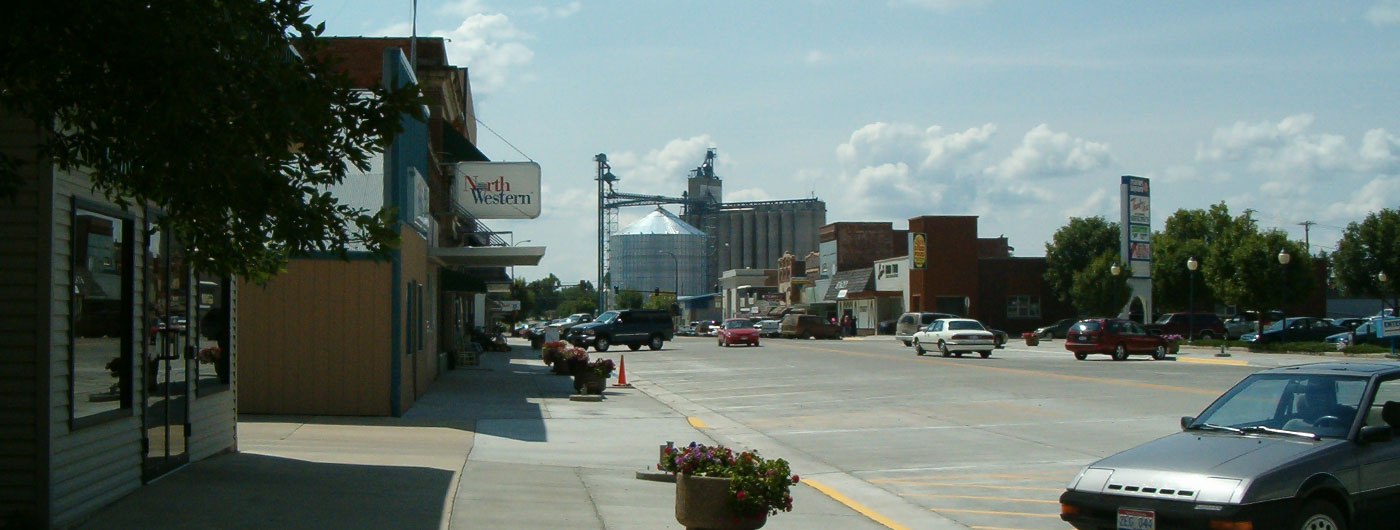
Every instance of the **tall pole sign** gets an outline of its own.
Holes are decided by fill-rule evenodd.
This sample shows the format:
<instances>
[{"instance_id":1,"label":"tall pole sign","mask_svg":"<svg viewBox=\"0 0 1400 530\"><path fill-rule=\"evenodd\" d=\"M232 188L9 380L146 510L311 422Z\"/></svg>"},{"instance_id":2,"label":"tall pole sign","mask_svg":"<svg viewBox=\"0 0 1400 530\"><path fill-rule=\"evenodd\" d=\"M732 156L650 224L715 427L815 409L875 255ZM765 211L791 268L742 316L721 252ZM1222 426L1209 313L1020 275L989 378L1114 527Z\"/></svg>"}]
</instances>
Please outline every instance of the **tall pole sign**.
<instances>
[{"instance_id":1,"label":"tall pole sign","mask_svg":"<svg viewBox=\"0 0 1400 530\"><path fill-rule=\"evenodd\" d=\"M1141 300L1144 320L1149 319L1152 313L1151 292L1151 263L1150 184L1147 178L1131 176L1122 176L1120 187L1121 222L1120 253L1128 265L1129 278L1128 283L1132 290L1129 306L1123 309L1124 314L1131 314L1133 300Z\"/></svg>"}]
</instances>

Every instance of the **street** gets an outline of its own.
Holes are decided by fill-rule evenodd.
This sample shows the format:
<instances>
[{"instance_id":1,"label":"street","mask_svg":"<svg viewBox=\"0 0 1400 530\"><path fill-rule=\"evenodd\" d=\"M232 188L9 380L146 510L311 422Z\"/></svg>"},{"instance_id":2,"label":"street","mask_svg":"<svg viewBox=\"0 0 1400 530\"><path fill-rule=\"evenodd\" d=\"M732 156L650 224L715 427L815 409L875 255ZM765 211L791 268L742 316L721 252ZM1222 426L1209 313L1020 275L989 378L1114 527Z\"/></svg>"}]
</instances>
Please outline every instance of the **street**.
<instances>
[{"instance_id":1,"label":"street","mask_svg":"<svg viewBox=\"0 0 1400 530\"><path fill-rule=\"evenodd\" d=\"M697 409L735 422L774 441L791 453L764 456L816 461L968 527L987 529L1063 529L1057 499L1069 479L1084 465L1096 459L1178 430L1180 416L1197 414L1217 396L1250 372L1269 366L1318 361L1322 358L1246 354L1221 359L1204 350L1186 352L1162 362L1135 356L1121 363L1099 355L1077 362L1058 339L1030 348L1015 340L989 358L921 356L887 336L850 340L763 339L761 347L717 347L712 337L679 337L659 352L629 352L626 365L628 378L645 381L650 391L670 393Z\"/></svg>"}]
</instances>

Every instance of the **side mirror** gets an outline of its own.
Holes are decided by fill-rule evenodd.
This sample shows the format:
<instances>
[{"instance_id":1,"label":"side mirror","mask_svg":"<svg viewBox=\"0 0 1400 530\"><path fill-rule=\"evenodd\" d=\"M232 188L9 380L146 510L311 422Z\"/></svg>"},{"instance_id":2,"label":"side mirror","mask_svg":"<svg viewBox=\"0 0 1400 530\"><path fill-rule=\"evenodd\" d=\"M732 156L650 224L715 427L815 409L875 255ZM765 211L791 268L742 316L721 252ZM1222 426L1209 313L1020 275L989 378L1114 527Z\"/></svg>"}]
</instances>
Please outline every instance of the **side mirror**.
<instances>
[{"instance_id":1,"label":"side mirror","mask_svg":"<svg viewBox=\"0 0 1400 530\"><path fill-rule=\"evenodd\" d=\"M1192 416L1182 416L1180 419L1180 425L1183 430L1185 430L1194 422L1196 418Z\"/></svg>"},{"instance_id":2,"label":"side mirror","mask_svg":"<svg viewBox=\"0 0 1400 530\"><path fill-rule=\"evenodd\" d=\"M1392 427L1388 425L1380 425L1376 426L1366 426L1362 428L1359 437L1360 443L1368 443L1387 442L1392 440L1394 436L1394 431Z\"/></svg>"}]
</instances>

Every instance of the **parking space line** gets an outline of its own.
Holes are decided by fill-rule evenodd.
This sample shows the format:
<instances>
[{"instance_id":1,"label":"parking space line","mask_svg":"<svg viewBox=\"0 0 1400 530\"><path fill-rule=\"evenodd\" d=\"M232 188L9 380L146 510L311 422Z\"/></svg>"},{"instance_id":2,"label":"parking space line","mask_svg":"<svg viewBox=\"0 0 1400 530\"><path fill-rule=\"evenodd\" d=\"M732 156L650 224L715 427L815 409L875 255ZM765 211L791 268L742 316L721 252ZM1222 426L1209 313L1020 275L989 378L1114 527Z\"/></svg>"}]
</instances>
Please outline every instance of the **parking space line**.
<instances>
[{"instance_id":1,"label":"parking space line","mask_svg":"<svg viewBox=\"0 0 1400 530\"><path fill-rule=\"evenodd\" d=\"M706 424L700 419L696 417L687 417L688 423L694 428L699 429L703 429L708 428L708 425Z\"/></svg>"},{"instance_id":2,"label":"parking space line","mask_svg":"<svg viewBox=\"0 0 1400 530\"><path fill-rule=\"evenodd\" d=\"M961 509L948 508L929 508L929 511L953 513L964 513L990 515L1005 515L1035 517L1051 517L1060 518L1059 512L1053 514L1025 512L1018 512L991 510Z\"/></svg>"},{"instance_id":3,"label":"parking space line","mask_svg":"<svg viewBox=\"0 0 1400 530\"><path fill-rule=\"evenodd\" d=\"M936 494L908 493L910 494L899 494L905 497L918 497L941 498L959 499L982 500L1004 502L1021 502L1036 503L1059 504L1058 500L1035 499L1008 497L965 495Z\"/></svg>"},{"instance_id":4,"label":"parking space line","mask_svg":"<svg viewBox=\"0 0 1400 530\"><path fill-rule=\"evenodd\" d=\"M996 489L1015 490L1046 491L1062 492L1065 488L1054 488L1027 486L1008 486L1000 485L968 484L945 482L907 481L890 481L893 483L911 485L938 486L966 488Z\"/></svg>"},{"instance_id":5,"label":"parking space line","mask_svg":"<svg viewBox=\"0 0 1400 530\"><path fill-rule=\"evenodd\" d=\"M895 482L928 478L938 478L942 479L959 478L990 478L1013 479L1042 480L1056 480L1064 477L1064 473L1024 474L988 473L966 473L962 474L942 474L928 475L921 477L913 477L874 479L868 481L873 483L888 482Z\"/></svg>"},{"instance_id":6,"label":"parking space line","mask_svg":"<svg viewBox=\"0 0 1400 530\"><path fill-rule=\"evenodd\" d=\"M893 530L908 530L908 528L869 508L853 500L841 493L818 481L810 479L804 479L799 483L806 484L811 487L872 520Z\"/></svg>"}]
</instances>

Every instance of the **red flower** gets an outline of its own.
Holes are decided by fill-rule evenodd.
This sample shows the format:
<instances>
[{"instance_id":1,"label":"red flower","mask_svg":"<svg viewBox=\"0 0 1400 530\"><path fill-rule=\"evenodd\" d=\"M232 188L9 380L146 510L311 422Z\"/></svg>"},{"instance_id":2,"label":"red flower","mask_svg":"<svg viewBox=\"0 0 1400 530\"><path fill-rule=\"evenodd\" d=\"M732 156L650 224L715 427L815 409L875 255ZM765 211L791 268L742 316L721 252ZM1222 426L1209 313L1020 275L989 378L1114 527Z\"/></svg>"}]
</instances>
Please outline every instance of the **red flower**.
<instances>
[{"instance_id":1,"label":"red flower","mask_svg":"<svg viewBox=\"0 0 1400 530\"><path fill-rule=\"evenodd\" d=\"M795 475L792 475L791 479L794 484L799 483L800 480L798 475L794 474Z\"/></svg>"},{"instance_id":2,"label":"red flower","mask_svg":"<svg viewBox=\"0 0 1400 530\"><path fill-rule=\"evenodd\" d=\"M737 492L736 497L737 499L742 500L746 496L746 492L743 490L741 490Z\"/></svg>"}]
</instances>

